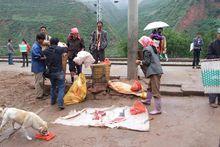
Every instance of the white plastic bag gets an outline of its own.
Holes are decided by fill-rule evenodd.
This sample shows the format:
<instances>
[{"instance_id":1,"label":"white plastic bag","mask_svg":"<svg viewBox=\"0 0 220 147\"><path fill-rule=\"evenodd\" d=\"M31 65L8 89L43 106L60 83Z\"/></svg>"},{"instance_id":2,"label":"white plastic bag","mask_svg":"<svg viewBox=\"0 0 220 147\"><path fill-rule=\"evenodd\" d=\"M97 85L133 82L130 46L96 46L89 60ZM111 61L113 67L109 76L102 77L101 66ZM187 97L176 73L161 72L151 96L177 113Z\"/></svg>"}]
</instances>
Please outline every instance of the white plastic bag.
<instances>
[{"instance_id":1,"label":"white plastic bag","mask_svg":"<svg viewBox=\"0 0 220 147\"><path fill-rule=\"evenodd\" d=\"M190 53L194 48L194 43L191 43L190 46Z\"/></svg>"},{"instance_id":2,"label":"white plastic bag","mask_svg":"<svg viewBox=\"0 0 220 147\"><path fill-rule=\"evenodd\" d=\"M92 55L88 52L84 51L80 51L77 55L77 57L75 57L73 61L77 64L80 65L84 64L86 68L92 65L95 61L95 60Z\"/></svg>"}]
</instances>

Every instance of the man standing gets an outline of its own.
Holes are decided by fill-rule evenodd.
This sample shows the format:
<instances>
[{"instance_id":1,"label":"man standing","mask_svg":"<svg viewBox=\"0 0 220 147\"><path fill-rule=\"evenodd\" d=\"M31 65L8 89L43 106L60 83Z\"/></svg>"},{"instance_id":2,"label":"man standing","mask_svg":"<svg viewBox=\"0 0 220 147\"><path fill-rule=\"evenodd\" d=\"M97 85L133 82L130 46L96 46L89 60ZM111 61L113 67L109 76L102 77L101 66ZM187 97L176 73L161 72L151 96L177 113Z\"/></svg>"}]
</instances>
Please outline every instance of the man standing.
<instances>
[{"instance_id":1,"label":"man standing","mask_svg":"<svg viewBox=\"0 0 220 147\"><path fill-rule=\"evenodd\" d=\"M71 79L73 83L74 81L74 76L75 74L79 75L82 71L82 65L78 65L72 60L77 56L78 52L79 52L85 49L84 41L82 37L81 39L79 32L77 28L72 28L69 36L68 37L67 42L68 50L68 54L69 68L71 75Z\"/></svg>"},{"instance_id":2,"label":"man standing","mask_svg":"<svg viewBox=\"0 0 220 147\"><path fill-rule=\"evenodd\" d=\"M91 37L90 49L91 53L96 61L95 62L96 65L98 62L98 61L103 62L105 58L105 50L108 45L107 32L103 30L103 23L102 21L98 21L97 24L97 30L92 32Z\"/></svg>"},{"instance_id":3,"label":"man standing","mask_svg":"<svg viewBox=\"0 0 220 147\"><path fill-rule=\"evenodd\" d=\"M209 45L207 57L207 59L218 59L216 58L220 59L220 28L218 28L217 33L217 39ZM219 107L217 106L220 105L220 93L216 94L209 94L209 102L211 107L215 108ZM218 105L216 105L216 100L218 97Z\"/></svg>"},{"instance_id":4,"label":"man standing","mask_svg":"<svg viewBox=\"0 0 220 147\"><path fill-rule=\"evenodd\" d=\"M42 45L42 50L44 50L49 47L50 43L51 36L49 36L46 26L41 26L40 28L40 32L44 34L45 34L45 39Z\"/></svg>"},{"instance_id":5,"label":"man standing","mask_svg":"<svg viewBox=\"0 0 220 147\"><path fill-rule=\"evenodd\" d=\"M193 44L194 44L193 51L193 68L199 68L200 57L200 53L203 45L203 43L204 45L203 40L200 34L200 33L197 33L197 35L195 39L194 37Z\"/></svg>"},{"instance_id":6,"label":"man standing","mask_svg":"<svg viewBox=\"0 0 220 147\"><path fill-rule=\"evenodd\" d=\"M42 49L41 45L43 44L45 38L45 34L44 33L40 33L36 35L36 42L33 44L32 49L31 55L32 61L32 65L31 70L35 75L35 88L37 97L35 98L40 99L44 99L44 83L43 72L44 72L46 67L45 62L45 57L43 55Z\"/></svg>"},{"instance_id":7,"label":"man standing","mask_svg":"<svg viewBox=\"0 0 220 147\"><path fill-rule=\"evenodd\" d=\"M62 66L62 55L67 52L67 48L58 46L59 39L57 38L51 38L50 41L50 47L43 51L44 56L45 54L46 60L46 64L49 70L50 76L51 87L50 91L51 101L51 105L54 105L56 102L56 89L58 86L58 92L57 96L58 106L60 110L63 110L64 108L63 100L65 89L65 79L64 72Z\"/></svg>"},{"instance_id":8,"label":"man standing","mask_svg":"<svg viewBox=\"0 0 220 147\"><path fill-rule=\"evenodd\" d=\"M14 65L13 60L14 49L12 44L12 40L10 39L8 39L7 49L8 51L8 64L10 65Z\"/></svg>"}]
</instances>

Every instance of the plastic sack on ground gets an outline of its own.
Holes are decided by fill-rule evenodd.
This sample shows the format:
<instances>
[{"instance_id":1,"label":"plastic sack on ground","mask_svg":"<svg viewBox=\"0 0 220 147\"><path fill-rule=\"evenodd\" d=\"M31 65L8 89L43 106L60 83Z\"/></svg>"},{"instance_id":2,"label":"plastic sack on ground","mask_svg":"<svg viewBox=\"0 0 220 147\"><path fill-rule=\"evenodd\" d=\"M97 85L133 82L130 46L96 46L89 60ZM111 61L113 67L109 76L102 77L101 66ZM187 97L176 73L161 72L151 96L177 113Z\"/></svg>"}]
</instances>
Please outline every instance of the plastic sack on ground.
<instances>
[{"instance_id":1,"label":"plastic sack on ground","mask_svg":"<svg viewBox=\"0 0 220 147\"><path fill-rule=\"evenodd\" d=\"M85 98L87 93L86 80L85 76L82 72L77 79L70 88L66 95L65 95L64 99L64 103L65 105L69 105L78 103L82 102Z\"/></svg>"},{"instance_id":2,"label":"plastic sack on ground","mask_svg":"<svg viewBox=\"0 0 220 147\"><path fill-rule=\"evenodd\" d=\"M95 60L92 55L88 52L84 51L80 51L77 55L78 56L73 59L73 60L76 64L80 65L84 64L86 68L92 65L95 61Z\"/></svg>"},{"instance_id":3,"label":"plastic sack on ground","mask_svg":"<svg viewBox=\"0 0 220 147\"><path fill-rule=\"evenodd\" d=\"M136 100L134 104L130 109L130 113L133 115L136 115L141 113L145 113L146 112L146 108L143 103L139 102L141 101Z\"/></svg>"},{"instance_id":4,"label":"plastic sack on ground","mask_svg":"<svg viewBox=\"0 0 220 147\"><path fill-rule=\"evenodd\" d=\"M129 84L121 82L109 81L108 84L109 87L114 90L118 92L123 94L134 95L140 97L144 99L146 99L147 93L145 91L141 91L135 92L131 91L131 87L133 87Z\"/></svg>"},{"instance_id":5,"label":"plastic sack on ground","mask_svg":"<svg viewBox=\"0 0 220 147\"><path fill-rule=\"evenodd\" d=\"M135 80L131 88L131 91L136 92L140 91L141 89L142 91L142 86L140 82L136 80Z\"/></svg>"}]
</instances>

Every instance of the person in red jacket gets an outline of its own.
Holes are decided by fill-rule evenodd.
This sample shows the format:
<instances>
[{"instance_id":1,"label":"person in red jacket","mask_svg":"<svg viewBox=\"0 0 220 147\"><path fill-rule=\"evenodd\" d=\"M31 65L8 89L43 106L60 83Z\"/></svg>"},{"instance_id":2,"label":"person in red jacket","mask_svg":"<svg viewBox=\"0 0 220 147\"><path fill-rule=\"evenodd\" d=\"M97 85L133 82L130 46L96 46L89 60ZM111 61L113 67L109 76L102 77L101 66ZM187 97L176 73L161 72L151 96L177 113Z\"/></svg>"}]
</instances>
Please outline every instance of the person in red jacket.
<instances>
[{"instance_id":1,"label":"person in red jacket","mask_svg":"<svg viewBox=\"0 0 220 147\"><path fill-rule=\"evenodd\" d=\"M28 61L28 54L29 54L31 48L30 45L28 44L27 41L24 39L22 40L22 43L20 44L27 45L27 51L26 52L22 52L22 59L23 59L23 62L22 62L22 67L25 67L25 62L26 62L26 66L28 67L28 63L30 62ZM26 61L25 61L26 60Z\"/></svg>"},{"instance_id":2,"label":"person in red jacket","mask_svg":"<svg viewBox=\"0 0 220 147\"><path fill-rule=\"evenodd\" d=\"M83 38L81 37L77 28L72 28L70 33L67 39L68 54L68 58L69 68L71 75L71 80L73 84L74 80L74 75L79 75L82 71L82 65L77 65L73 60L77 55L79 51L85 50L85 47Z\"/></svg>"}]
</instances>

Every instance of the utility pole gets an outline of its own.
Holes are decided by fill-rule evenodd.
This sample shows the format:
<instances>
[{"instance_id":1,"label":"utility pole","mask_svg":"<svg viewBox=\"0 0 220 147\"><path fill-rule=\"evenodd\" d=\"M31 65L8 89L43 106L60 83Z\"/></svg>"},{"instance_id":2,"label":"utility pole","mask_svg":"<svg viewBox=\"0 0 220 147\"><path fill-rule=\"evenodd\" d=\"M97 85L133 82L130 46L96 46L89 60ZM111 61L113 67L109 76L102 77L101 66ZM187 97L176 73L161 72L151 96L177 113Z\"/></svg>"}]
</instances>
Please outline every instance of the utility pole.
<instances>
[{"instance_id":1,"label":"utility pole","mask_svg":"<svg viewBox=\"0 0 220 147\"><path fill-rule=\"evenodd\" d=\"M101 20L102 20L102 9L101 0L97 0L97 12L96 10L97 14L97 22Z\"/></svg>"},{"instance_id":2,"label":"utility pole","mask_svg":"<svg viewBox=\"0 0 220 147\"><path fill-rule=\"evenodd\" d=\"M128 60L127 75L128 79L136 79L137 77L137 66L135 62L136 60L138 48L138 0L127 0L129 1L128 6Z\"/></svg>"}]
</instances>

